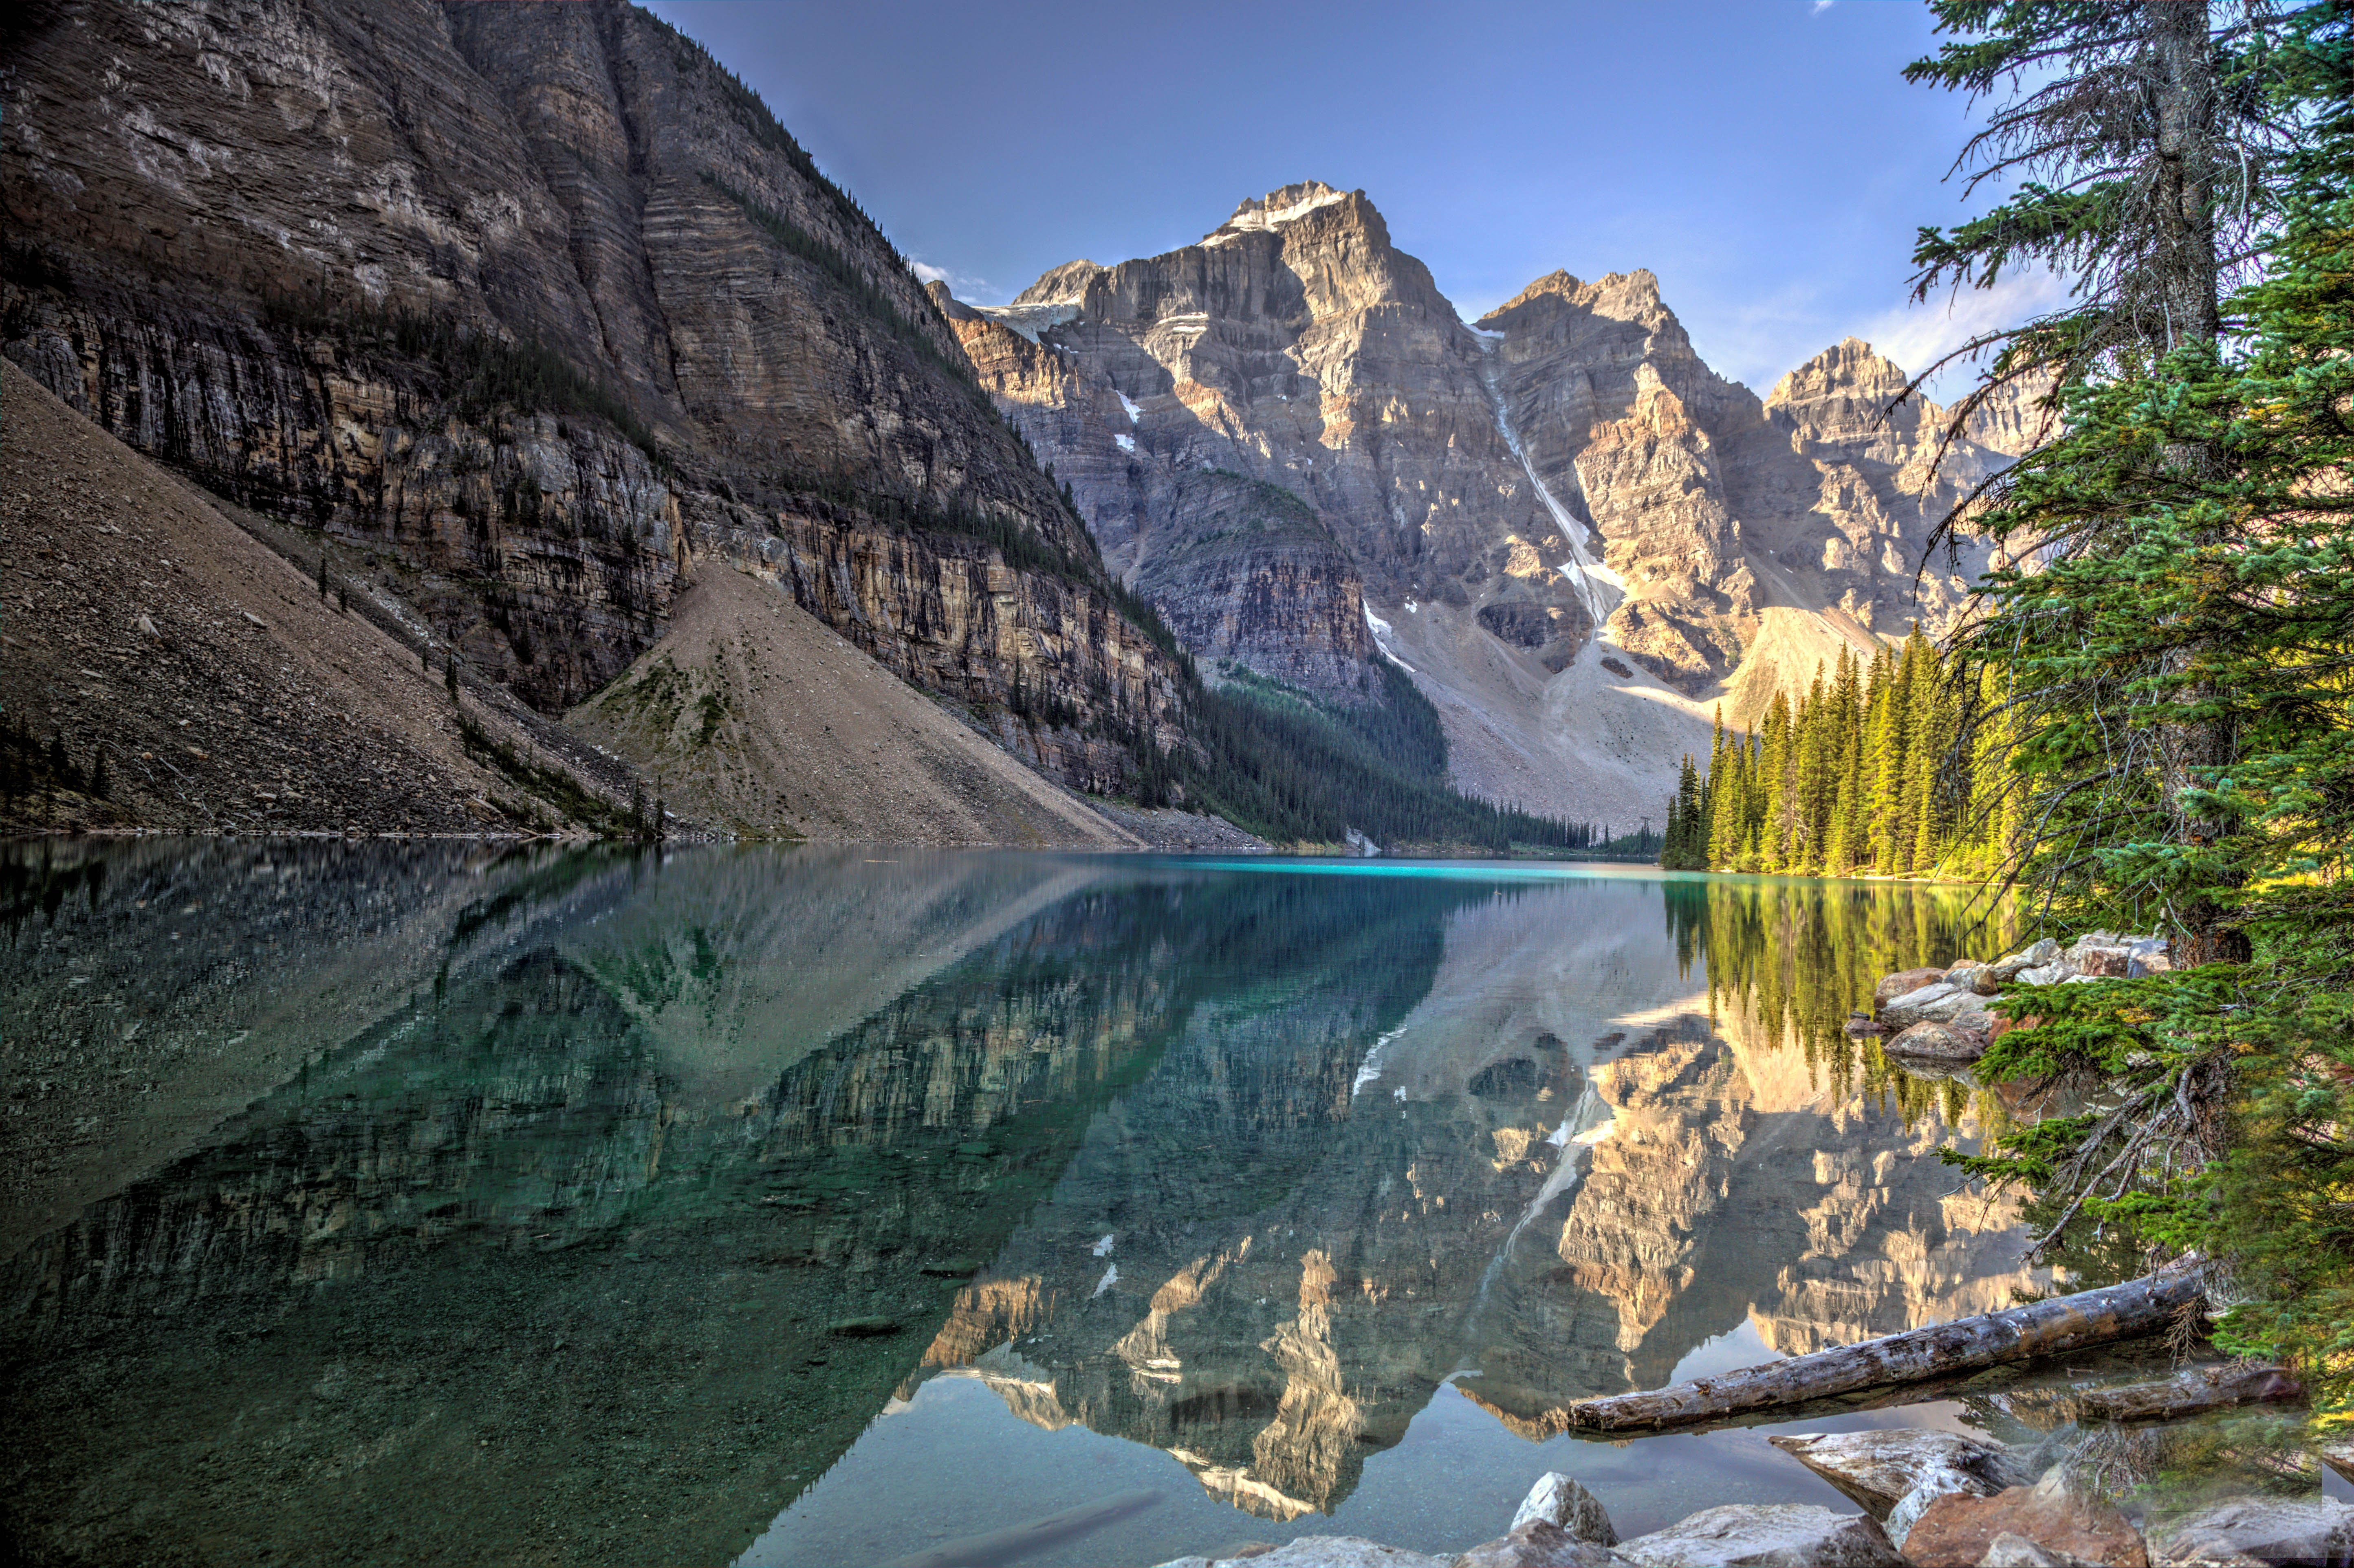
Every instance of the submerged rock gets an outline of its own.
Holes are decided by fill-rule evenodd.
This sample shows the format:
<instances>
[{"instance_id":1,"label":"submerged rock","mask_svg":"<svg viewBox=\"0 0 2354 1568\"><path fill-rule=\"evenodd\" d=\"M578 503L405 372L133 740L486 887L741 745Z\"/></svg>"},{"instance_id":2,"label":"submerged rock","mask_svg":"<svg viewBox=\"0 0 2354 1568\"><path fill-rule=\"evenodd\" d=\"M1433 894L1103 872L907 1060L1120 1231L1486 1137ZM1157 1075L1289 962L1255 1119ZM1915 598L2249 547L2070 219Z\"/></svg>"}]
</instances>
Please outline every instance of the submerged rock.
<instances>
[{"instance_id":1,"label":"submerged rock","mask_svg":"<svg viewBox=\"0 0 2354 1568\"><path fill-rule=\"evenodd\" d=\"M1615 1545L1619 1539L1602 1504L1582 1484L1565 1474L1552 1471L1537 1479L1510 1523L1512 1530L1537 1520L1558 1527L1578 1539L1606 1546Z\"/></svg>"},{"instance_id":2,"label":"submerged rock","mask_svg":"<svg viewBox=\"0 0 2354 1568\"><path fill-rule=\"evenodd\" d=\"M2077 1403L2082 1417L2119 1422L2179 1420L2205 1412L2254 1403L2297 1403L2306 1396L2301 1384L2283 1367L2232 1362L2187 1368L2169 1380L2088 1390Z\"/></svg>"},{"instance_id":3,"label":"submerged rock","mask_svg":"<svg viewBox=\"0 0 2354 1568\"><path fill-rule=\"evenodd\" d=\"M2354 1505L2325 1499L2300 1501L2249 1499L2212 1506L2153 1534L2149 1542L2150 1562L2158 1564L2341 1563L2354 1557Z\"/></svg>"},{"instance_id":4,"label":"submerged rock","mask_svg":"<svg viewBox=\"0 0 2354 1568\"><path fill-rule=\"evenodd\" d=\"M1576 1536L1559 1525L1542 1518L1520 1522L1504 1536L1475 1547L1456 1560L1451 1568L1629 1568L1629 1560L1601 1543Z\"/></svg>"},{"instance_id":5,"label":"submerged rock","mask_svg":"<svg viewBox=\"0 0 2354 1568\"><path fill-rule=\"evenodd\" d=\"M1951 1489L1989 1495L2025 1481L2007 1447L1985 1439L1953 1432L1908 1427L1837 1434L1803 1434L1768 1437L1769 1444L1790 1455L1879 1520L1884 1520L1899 1501L1928 1479L1946 1473L1960 1478Z\"/></svg>"},{"instance_id":6,"label":"submerged rock","mask_svg":"<svg viewBox=\"0 0 2354 1568\"><path fill-rule=\"evenodd\" d=\"M1620 1544L1617 1554L1649 1568L1904 1568L1907 1560L1897 1552L1878 1523L1863 1516L1841 1516L1814 1505L1726 1505L1700 1511L1671 1526Z\"/></svg>"}]
</instances>

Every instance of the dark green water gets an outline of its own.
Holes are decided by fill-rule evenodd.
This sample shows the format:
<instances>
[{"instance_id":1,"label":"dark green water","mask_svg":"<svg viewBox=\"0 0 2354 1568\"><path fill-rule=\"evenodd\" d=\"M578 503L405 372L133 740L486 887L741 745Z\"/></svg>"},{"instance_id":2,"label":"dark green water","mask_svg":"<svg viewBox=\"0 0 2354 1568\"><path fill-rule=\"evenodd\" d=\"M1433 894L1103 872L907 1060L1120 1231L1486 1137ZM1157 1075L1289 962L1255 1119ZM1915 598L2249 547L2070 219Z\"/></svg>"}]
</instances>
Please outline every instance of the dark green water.
<instances>
[{"instance_id":1,"label":"dark green water","mask_svg":"<svg viewBox=\"0 0 2354 1568\"><path fill-rule=\"evenodd\" d=\"M696 849L666 855L249 842L15 848L1 871L0 1034L8 1085L0 1285L0 1492L11 1549L30 1561L882 1563L1097 1503L1092 1527L1012 1556L955 1546L960 1561L1145 1563L1241 1542L1338 1531L1451 1552L1497 1533L1536 1474L1580 1475L1629 1534L1714 1501L1840 1499L1750 1433L1587 1445L1548 1425L1564 1403L1999 1305L2026 1283L2009 1212L1963 1197L1926 1150L1978 1128L1962 1087L1909 1080L1836 1032L1881 972L1993 945L1953 891L1550 867L1320 865L916 852ZM1935 1404L1840 1421L1947 1423L1967 1412Z\"/></svg>"}]
</instances>

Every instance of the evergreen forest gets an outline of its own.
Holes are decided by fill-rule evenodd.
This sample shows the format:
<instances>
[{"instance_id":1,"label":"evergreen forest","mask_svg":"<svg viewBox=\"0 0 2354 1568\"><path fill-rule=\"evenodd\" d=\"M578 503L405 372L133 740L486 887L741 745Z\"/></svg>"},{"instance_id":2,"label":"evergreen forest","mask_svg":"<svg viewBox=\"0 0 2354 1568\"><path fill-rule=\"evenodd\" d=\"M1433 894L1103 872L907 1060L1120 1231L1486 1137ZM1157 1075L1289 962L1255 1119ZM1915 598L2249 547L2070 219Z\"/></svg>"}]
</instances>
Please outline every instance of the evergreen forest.
<instances>
[{"instance_id":1,"label":"evergreen forest","mask_svg":"<svg viewBox=\"0 0 2354 1568\"><path fill-rule=\"evenodd\" d=\"M1958 750L1964 707L1955 691L1957 665L1916 629L1899 648L1879 647L1868 662L1843 649L1832 672L1819 670L1796 705L1777 692L1755 733L1727 733L1720 717L1705 765L1684 758L1678 789L1668 804L1661 867L1834 876L1985 875L1999 870L2001 851L2013 838L2016 793L2002 788L1991 754L1998 736L1991 726L1968 751Z\"/></svg>"},{"instance_id":2,"label":"evergreen forest","mask_svg":"<svg viewBox=\"0 0 2354 1568\"><path fill-rule=\"evenodd\" d=\"M1755 733L1716 734L1707 759L1685 758L1660 859L1668 868L1958 878L2014 897L2020 938L2103 931L2163 935L2168 961L2134 975L2008 986L1990 1004L2002 1023L1969 1070L1986 1095L1988 1142L1945 1153L1968 1181L2024 1197L2030 1255L2080 1288L2161 1266L2198 1270L2212 1346L2285 1368L2325 1425L2354 1416L2354 1L1927 0L1940 47L1904 69L1907 80L1963 94L1979 121L1953 173L1993 203L1965 223L1920 230L1913 284L1924 302L2045 267L2072 285L2059 307L1963 345L1981 380L1951 414L1954 433L1992 396L2027 393L2041 425L2026 455L1972 492L1946 528L1990 546L1995 561L1956 626L1823 671L1796 703L1776 697ZM1829 1037L1837 937L1808 935L1819 984L1741 969L1740 943L1718 942L1710 969L1818 1044ZM2003 1108L2059 1086L2082 1107L2015 1118Z\"/></svg>"}]
</instances>

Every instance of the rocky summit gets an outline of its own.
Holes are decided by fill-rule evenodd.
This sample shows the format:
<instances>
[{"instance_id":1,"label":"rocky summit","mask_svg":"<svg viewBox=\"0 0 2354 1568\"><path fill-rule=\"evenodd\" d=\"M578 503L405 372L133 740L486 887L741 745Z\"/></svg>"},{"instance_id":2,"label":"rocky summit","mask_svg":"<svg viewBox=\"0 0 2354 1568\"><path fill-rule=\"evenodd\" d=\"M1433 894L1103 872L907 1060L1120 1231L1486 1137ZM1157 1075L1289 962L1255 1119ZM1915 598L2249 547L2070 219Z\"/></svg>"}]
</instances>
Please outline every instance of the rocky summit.
<instances>
[{"instance_id":1,"label":"rocky summit","mask_svg":"<svg viewBox=\"0 0 2354 1568\"><path fill-rule=\"evenodd\" d=\"M2006 404L1964 424L1905 389L1907 373L1850 337L1790 372L1764 398L1704 365L1648 270L1584 281L1554 271L1475 323L1464 323L1420 261L1397 249L1368 196L1311 180L1248 200L1195 245L1110 267L1080 260L1052 270L1004 307L970 309L930 286L991 390L1072 491L1112 567L1155 604L1196 652L1343 701L1375 689L1366 666L1384 655L1413 670L1446 720L1458 783L1473 792L1588 819L1657 811L1680 753L1702 748L1712 707L1741 725L1838 652L1950 621L1977 559L1929 559L1936 524L2029 440L2034 411Z\"/></svg>"}]
</instances>

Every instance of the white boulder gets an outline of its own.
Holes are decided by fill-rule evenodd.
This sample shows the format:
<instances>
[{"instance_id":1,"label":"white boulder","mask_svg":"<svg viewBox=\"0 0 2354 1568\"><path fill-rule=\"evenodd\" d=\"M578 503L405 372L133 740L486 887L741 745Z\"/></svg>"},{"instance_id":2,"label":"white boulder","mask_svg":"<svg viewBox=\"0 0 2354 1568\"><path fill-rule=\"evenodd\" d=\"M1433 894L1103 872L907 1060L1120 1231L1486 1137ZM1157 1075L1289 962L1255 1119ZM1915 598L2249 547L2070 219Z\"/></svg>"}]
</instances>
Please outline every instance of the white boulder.
<instances>
[{"instance_id":1,"label":"white boulder","mask_svg":"<svg viewBox=\"0 0 2354 1568\"><path fill-rule=\"evenodd\" d=\"M1788 1435L1768 1437L1769 1444L1792 1457L1878 1519L1884 1519L1900 1501L1931 1478L1958 1478L1947 1489L1987 1495L2025 1481L2007 1446L1967 1434L1924 1428L1888 1428L1848 1433Z\"/></svg>"},{"instance_id":2,"label":"white boulder","mask_svg":"<svg viewBox=\"0 0 2354 1568\"><path fill-rule=\"evenodd\" d=\"M1603 1505L1583 1485L1565 1474L1553 1471L1538 1478L1511 1520L1510 1530L1539 1519L1559 1527L1578 1539L1610 1547L1618 1538Z\"/></svg>"},{"instance_id":3,"label":"white boulder","mask_svg":"<svg viewBox=\"0 0 2354 1568\"><path fill-rule=\"evenodd\" d=\"M1559 1525L1540 1518L1521 1522L1504 1536L1475 1547L1454 1561L1452 1568L1632 1568L1628 1560L1603 1544L1575 1536Z\"/></svg>"}]
</instances>

